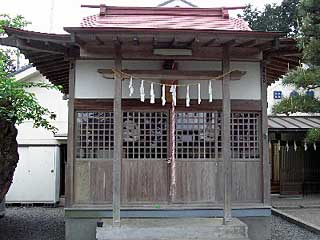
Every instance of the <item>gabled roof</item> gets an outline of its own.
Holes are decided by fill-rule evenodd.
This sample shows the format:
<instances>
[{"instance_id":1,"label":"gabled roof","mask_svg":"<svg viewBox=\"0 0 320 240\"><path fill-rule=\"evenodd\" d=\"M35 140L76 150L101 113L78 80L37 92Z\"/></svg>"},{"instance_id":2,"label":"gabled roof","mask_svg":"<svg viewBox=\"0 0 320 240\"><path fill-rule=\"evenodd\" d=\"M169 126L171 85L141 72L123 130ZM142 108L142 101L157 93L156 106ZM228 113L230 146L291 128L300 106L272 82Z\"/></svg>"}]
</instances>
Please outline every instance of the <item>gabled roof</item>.
<instances>
[{"instance_id":1,"label":"gabled roof","mask_svg":"<svg viewBox=\"0 0 320 240\"><path fill-rule=\"evenodd\" d=\"M163 59L162 56L155 56L151 50L155 48L187 48L193 50L192 56L183 57L183 59L196 60L214 60L221 59L223 45L232 45L233 59L241 60L252 58L261 60L261 52L266 63L264 73L266 81L270 84L288 71L288 67L293 68L297 66L301 57L301 52L296 46L296 41L292 39L282 39L283 33L277 32L270 32L252 31L244 20L230 18L228 13L229 9L239 9L239 7L219 8L152 8L130 7L108 7L104 5L88 5L84 7L100 8L100 14L85 18L79 27L71 27L63 28L71 34L51 34L28 31L11 28L5 28L8 38L0 38L0 44L9 46L18 47L21 51L42 74L54 84L63 86L63 92L68 94L70 60L80 56L80 47L95 46L100 53L104 47L103 59L107 59L107 54L110 59L114 59L114 43L123 44L123 59ZM172 56L179 61L181 56Z\"/></svg>"},{"instance_id":2,"label":"gabled roof","mask_svg":"<svg viewBox=\"0 0 320 240\"><path fill-rule=\"evenodd\" d=\"M176 0L168 0L158 5L158 7L163 7L176 1L178 1ZM179 1L177 2L181 2L191 7L197 7L197 6L190 2L185 0L178 0Z\"/></svg>"},{"instance_id":3,"label":"gabled roof","mask_svg":"<svg viewBox=\"0 0 320 240\"><path fill-rule=\"evenodd\" d=\"M107 28L136 29L165 29L188 30L205 30L203 31L218 30L251 31L251 30L247 22L240 18L233 18L229 17L228 8L168 8L146 7L109 7L102 5L100 8L100 14L83 18L83 19L80 25L85 28Z\"/></svg>"}]
</instances>

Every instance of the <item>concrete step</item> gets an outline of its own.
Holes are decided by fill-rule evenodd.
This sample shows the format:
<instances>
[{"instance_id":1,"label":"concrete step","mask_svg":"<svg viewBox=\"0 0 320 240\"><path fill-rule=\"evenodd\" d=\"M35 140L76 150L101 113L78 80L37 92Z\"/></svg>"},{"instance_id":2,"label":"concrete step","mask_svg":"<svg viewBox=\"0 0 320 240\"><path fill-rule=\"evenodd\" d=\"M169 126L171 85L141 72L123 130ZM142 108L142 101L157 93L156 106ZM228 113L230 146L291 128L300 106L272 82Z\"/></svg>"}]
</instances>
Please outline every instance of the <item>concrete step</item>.
<instances>
[{"instance_id":1,"label":"concrete step","mask_svg":"<svg viewBox=\"0 0 320 240\"><path fill-rule=\"evenodd\" d=\"M199 240L249 240L248 235L248 229L247 225L236 218L226 225L223 225L223 220L219 218L198 218L154 219L123 219L121 222L121 227L113 227L111 219L103 219L103 227L97 227L96 234L96 239L99 240L192 240L196 239Z\"/></svg>"}]
</instances>

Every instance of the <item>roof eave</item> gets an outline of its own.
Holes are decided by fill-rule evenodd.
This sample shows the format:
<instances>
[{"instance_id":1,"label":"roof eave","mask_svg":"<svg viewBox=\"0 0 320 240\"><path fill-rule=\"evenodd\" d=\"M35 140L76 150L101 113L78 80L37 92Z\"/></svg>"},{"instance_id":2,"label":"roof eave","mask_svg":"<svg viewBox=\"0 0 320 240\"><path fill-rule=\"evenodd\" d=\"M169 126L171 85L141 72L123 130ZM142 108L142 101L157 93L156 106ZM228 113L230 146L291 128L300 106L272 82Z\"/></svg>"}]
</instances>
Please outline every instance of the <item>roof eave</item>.
<instances>
[{"instance_id":1,"label":"roof eave","mask_svg":"<svg viewBox=\"0 0 320 240\"><path fill-rule=\"evenodd\" d=\"M115 28L109 27L64 27L64 30L69 33L91 33L98 32L96 33L106 32L111 33L115 32L119 33L130 32L134 32L136 33L140 31L143 33L162 33L160 32L167 33L179 33L184 34L182 33L213 34L228 34L233 35L231 34L244 35L250 35L250 37L256 36L263 37L277 38L284 37L286 33L280 32L265 32L261 31L231 30L223 30L201 29L185 29L155 28L125 28L113 27Z\"/></svg>"}]
</instances>

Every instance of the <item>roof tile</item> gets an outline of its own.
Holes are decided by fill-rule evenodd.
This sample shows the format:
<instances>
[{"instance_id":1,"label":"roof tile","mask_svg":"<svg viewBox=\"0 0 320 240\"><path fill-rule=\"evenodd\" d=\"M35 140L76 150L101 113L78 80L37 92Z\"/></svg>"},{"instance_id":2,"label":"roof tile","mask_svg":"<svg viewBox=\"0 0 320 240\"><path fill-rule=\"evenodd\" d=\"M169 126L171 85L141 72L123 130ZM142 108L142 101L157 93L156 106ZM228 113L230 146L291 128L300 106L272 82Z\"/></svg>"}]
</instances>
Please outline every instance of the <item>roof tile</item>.
<instances>
[{"instance_id":1,"label":"roof tile","mask_svg":"<svg viewBox=\"0 0 320 240\"><path fill-rule=\"evenodd\" d=\"M236 30L251 31L251 30L247 22L240 18L230 18L225 9L222 8L218 9L203 9L199 8L195 9L185 8L131 8L109 7L105 15L95 15L83 18L81 23L81 27L88 28L110 28L157 29L177 29L184 30L182 29L203 30Z\"/></svg>"}]
</instances>

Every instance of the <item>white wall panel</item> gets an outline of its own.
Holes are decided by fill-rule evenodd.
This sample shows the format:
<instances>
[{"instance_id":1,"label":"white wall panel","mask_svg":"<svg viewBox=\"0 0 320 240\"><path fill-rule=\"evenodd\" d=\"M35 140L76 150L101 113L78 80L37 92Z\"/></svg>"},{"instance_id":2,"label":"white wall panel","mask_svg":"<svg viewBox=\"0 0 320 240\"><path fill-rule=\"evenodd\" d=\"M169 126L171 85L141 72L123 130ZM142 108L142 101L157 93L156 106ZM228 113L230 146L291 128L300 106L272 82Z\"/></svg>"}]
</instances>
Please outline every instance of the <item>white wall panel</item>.
<instances>
[{"instance_id":1,"label":"white wall panel","mask_svg":"<svg viewBox=\"0 0 320 240\"><path fill-rule=\"evenodd\" d=\"M76 98L113 98L113 90L114 86L113 79L106 79L96 71L101 68L112 68L113 64L113 61L98 60L79 60L76 64ZM231 81L231 99L260 99L260 64L253 62L231 62L231 69L237 70L246 71L246 75L242 77L240 81ZM200 70L206 71L213 70L221 71L221 62L213 61L179 61L178 64L179 70L193 71ZM123 69L128 69L133 70L137 69L154 70L159 70L162 66L162 61L123 61ZM179 81L180 84L196 83L201 82L201 94L203 99L208 99L208 81L199 81L191 79L187 81ZM216 99L221 99L221 81L213 81L214 97ZM123 98L130 98L128 87L130 82L126 79L123 83ZM135 91L131 98L139 98L140 81L134 81L133 83ZM150 83L145 80L145 92L147 101L150 97ZM186 89L181 86L178 90L178 98L185 98ZM190 95L193 99L197 98L197 87L190 87ZM161 91L160 86L155 85L156 98L160 98Z\"/></svg>"}]
</instances>

